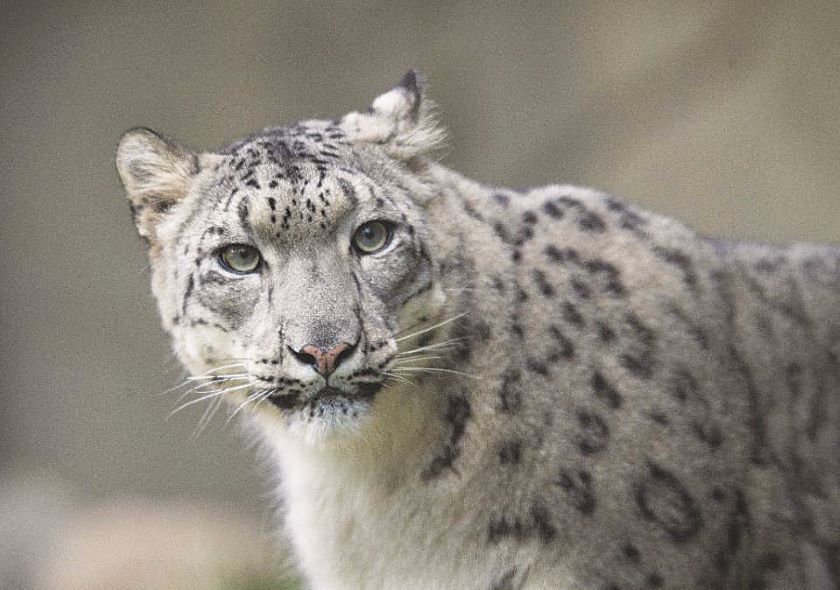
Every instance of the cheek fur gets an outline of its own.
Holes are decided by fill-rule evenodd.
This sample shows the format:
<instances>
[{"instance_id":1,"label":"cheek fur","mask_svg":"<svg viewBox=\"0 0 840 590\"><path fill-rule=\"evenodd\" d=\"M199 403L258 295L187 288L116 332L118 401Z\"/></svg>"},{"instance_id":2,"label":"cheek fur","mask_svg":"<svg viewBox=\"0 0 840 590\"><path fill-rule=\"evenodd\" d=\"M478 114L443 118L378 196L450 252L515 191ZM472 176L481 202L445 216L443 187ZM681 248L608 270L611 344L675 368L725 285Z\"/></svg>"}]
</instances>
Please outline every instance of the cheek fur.
<instances>
[{"instance_id":1,"label":"cheek fur","mask_svg":"<svg viewBox=\"0 0 840 590\"><path fill-rule=\"evenodd\" d=\"M196 299L198 304L206 314L213 316L217 322L234 330L244 325L253 314L259 302L260 296L258 281L258 277L242 279L236 279L221 283L202 284L197 288Z\"/></svg>"},{"instance_id":2,"label":"cheek fur","mask_svg":"<svg viewBox=\"0 0 840 590\"><path fill-rule=\"evenodd\" d=\"M427 260L420 254L421 250L408 243L402 242L385 255L380 257L371 256L362 259L360 264L363 278L382 301L392 308L399 306L422 286L429 282L430 266Z\"/></svg>"}]
</instances>

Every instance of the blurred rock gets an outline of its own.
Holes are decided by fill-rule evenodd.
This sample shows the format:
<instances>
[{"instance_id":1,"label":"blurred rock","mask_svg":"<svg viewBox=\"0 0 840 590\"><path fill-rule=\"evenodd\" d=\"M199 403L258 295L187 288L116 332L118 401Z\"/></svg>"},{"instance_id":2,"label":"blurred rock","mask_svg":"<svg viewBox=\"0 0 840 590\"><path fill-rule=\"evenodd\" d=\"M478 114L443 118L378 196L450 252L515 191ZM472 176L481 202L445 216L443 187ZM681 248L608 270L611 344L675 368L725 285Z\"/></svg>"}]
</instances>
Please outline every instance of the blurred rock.
<instances>
[{"instance_id":1,"label":"blurred rock","mask_svg":"<svg viewBox=\"0 0 840 590\"><path fill-rule=\"evenodd\" d=\"M269 529L222 508L184 504L162 504L144 499L124 499L93 505L80 505L60 483L50 478L29 476L0 482L0 588L35 588L45 590L103 590L126 589L160 590L195 589L287 589L296 587L282 557L271 549L278 545Z\"/></svg>"}]
</instances>

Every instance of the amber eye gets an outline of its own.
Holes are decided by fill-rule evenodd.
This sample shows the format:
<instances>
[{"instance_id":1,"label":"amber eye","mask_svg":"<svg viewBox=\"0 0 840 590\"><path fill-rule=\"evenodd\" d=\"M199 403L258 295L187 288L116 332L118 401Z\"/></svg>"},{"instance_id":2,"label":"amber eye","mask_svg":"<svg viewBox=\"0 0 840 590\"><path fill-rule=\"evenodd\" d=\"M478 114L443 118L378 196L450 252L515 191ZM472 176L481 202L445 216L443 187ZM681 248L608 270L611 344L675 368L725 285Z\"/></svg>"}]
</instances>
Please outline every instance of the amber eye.
<instances>
[{"instance_id":1,"label":"amber eye","mask_svg":"<svg viewBox=\"0 0 840 590\"><path fill-rule=\"evenodd\" d=\"M355 232L353 238L353 245L361 254L371 254L379 251L386 247L390 241L392 232L390 224L380 221L370 221L360 226Z\"/></svg>"},{"instance_id":2,"label":"amber eye","mask_svg":"<svg viewBox=\"0 0 840 590\"><path fill-rule=\"evenodd\" d=\"M254 247L242 244L232 244L221 249L219 253L219 260L223 267L235 273L251 273L257 269L261 261L261 257L259 251Z\"/></svg>"}]
</instances>

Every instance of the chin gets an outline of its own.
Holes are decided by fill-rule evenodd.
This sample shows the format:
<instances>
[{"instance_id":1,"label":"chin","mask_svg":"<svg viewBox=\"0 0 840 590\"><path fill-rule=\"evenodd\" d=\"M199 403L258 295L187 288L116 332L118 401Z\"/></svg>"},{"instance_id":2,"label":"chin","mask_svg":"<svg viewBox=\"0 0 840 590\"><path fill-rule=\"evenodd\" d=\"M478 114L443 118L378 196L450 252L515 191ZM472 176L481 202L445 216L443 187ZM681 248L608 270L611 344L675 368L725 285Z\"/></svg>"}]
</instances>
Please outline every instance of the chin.
<instances>
[{"instance_id":1,"label":"chin","mask_svg":"<svg viewBox=\"0 0 840 590\"><path fill-rule=\"evenodd\" d=\"M271 430L280 427L287 433L311 446L334 440L341 440L358 434L369 420L373 404L382 384L368 384L349 392L327 386L305 400L299 397L280 394L269 397L255 412L255 417L260 424L270 426Z\"/></svg>"}]
</instances>

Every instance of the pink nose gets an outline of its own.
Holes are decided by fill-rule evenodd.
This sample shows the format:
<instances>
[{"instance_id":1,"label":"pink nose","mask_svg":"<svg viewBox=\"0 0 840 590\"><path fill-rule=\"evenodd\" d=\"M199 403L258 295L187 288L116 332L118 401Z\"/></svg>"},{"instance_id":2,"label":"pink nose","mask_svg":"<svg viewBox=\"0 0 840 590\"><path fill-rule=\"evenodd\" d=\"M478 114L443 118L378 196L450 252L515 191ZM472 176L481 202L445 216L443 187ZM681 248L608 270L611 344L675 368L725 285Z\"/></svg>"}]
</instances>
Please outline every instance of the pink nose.
<instances>
[{"instance_id":1,"label":"pink nose","mask_svg":"<svg viewBox=\"0 0 840 590\"><path fill-rule=\"evenodd\" d=\"M333 373L340 363L350 356L355 348L354 344L342 342L327 350L311 344L303 346L299 351L294 351L297 359L306 364L310 364L321 375L326 378Z\"/></svg>"}]
</instances>

